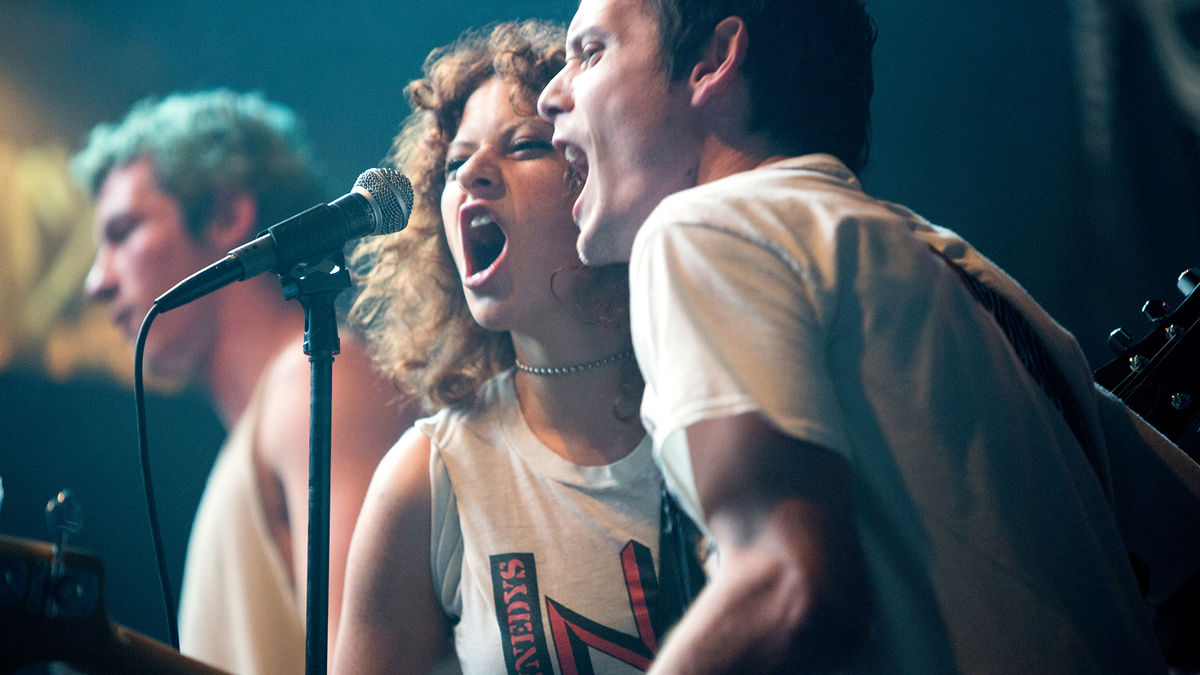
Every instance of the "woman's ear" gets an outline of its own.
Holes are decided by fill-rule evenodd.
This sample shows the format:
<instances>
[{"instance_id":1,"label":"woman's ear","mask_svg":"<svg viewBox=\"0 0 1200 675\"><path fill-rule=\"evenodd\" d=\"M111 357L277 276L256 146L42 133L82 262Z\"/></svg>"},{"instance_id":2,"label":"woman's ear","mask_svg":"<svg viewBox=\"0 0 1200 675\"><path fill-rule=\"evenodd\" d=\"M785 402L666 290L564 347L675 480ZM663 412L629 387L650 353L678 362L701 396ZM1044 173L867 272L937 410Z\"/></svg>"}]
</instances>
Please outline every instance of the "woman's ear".
<instances>
[{"instance_id":1,"label":"woman's ear","mask_svg":"<svg viewBox=\"0 0 1200 675\"><path fill-rule=\"evenodd\" d=\"M740 17L730 16L722 20L715 26L702 58L693 68L689 80L692 93L691 101L693 106L701 106L707 103L715 96L728 90L732 83L739 80L741 76L741 67L745 57L749 37L745 23Z\"/></svg>"},{"instance_id":2,"label":"woman's ear","mask_svg":"<svg viewBox=\"0 0 1200 675\"><path fill-rule=\"evenodd\" d=\"M205 236L209 243L218 249L228 251L248 241L258 233L256 229L258 217L257 210L257 200L254 194L244 190L222 192L217 198L209 226L205 231Z\"/></svg>"}]
</instances>

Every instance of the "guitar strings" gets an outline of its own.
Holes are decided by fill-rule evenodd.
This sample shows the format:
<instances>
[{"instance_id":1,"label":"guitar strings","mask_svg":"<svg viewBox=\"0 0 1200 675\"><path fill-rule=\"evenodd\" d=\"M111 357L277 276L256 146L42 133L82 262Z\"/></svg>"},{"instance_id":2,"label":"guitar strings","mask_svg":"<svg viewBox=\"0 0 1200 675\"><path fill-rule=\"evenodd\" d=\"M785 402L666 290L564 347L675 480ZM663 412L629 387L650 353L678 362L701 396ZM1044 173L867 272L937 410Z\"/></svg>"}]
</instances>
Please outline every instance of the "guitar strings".
<instances>
[{"instance_id":1,"label":"guitar strings","mask_svg":"<svg viewBox=\"0 0 1200 675\"><path fill-rule=\"evenodd\" d=\"M1145 366L1136 370L1131 370L1114 389L1113 393L1122 399L1138 386L1142 385L1142 380L1148 379L1150 374L1158 369L1164 359L1183 342L1183 338L1188 336L1200 323L1200 317L1196 317L1186 328L1184 335L1173 338L1167 337L1165 343L1150 358L1150 362ZM1167 328L1173 323L1167 322Z\"/></svg>"}]
</instances>

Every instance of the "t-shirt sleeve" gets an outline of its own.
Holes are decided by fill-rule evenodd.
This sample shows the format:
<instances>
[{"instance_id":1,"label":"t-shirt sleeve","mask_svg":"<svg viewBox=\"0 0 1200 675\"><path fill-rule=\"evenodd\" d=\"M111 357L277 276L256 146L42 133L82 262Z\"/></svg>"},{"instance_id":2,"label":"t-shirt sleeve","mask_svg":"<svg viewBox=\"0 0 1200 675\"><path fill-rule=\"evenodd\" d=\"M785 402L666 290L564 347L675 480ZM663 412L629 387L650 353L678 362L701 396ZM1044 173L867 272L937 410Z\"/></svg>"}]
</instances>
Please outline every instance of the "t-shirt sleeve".
<instances>
[{"instance_id":1,"label":"t-shirt sleeve","mask_svg":"<svg viewBox=\"0 0 1200 675\"><path fill-rule=\"evenodd\" d=\"M647 382L642 415L659 448L671 434L697 422L758 411L786 434L838 451L844 449L843 435L837 427L840 418L825 359L827 337L823 326L832 310L830 296L810 280L804 266L764 241L756 241L744 234L706 224L677 222L653 227L648 223L636 242L630 266L632 328L635 348Z\"/></svg>"},{"instance_id":2,"label":"t-shirt sleeve","mask_svg":"<svg viewBox=\"0 0 1200 675\"><path fill-rule=\"evenodd\" d=\"M447 467L435 441L430 453L430 469L432 513L430 550L434 589L444 609L453 621L463 614L460 591L462 568L463 544L455 491ZM421 425L421 432L433 435L432 425Z\"/></svg>"}]
</instances>

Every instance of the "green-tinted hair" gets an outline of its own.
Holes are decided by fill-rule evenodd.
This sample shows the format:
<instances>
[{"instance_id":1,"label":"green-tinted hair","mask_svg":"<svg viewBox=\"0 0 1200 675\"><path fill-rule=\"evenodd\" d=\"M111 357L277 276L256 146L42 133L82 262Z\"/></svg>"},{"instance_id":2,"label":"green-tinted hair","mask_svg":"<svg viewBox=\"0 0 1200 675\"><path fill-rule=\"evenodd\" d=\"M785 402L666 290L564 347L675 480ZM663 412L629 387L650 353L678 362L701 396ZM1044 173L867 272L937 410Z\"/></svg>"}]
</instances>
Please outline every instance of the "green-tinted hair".
<instances>
[{"instance_id":1,"label":"green-tinted hair","mask_svg":"<svg viewBox=\"0 0 1200 675\"><path fill-rule=\"evenodd\" d=\"M121 123L101 124L91 131L86 147L73 158L71 166L75 179L94 199L110 171L144 157L152 161L159 187L178 201L189 232L198 237L211 220L219 201L240 192L249 192L256 198L259 228L264 228L320 201L325 192L309 145L297 116L289 109L253 93L240 94L223 89L190 93L175 93L160 100L152 97L136 103Z\"/></svg>"}]
</instances>

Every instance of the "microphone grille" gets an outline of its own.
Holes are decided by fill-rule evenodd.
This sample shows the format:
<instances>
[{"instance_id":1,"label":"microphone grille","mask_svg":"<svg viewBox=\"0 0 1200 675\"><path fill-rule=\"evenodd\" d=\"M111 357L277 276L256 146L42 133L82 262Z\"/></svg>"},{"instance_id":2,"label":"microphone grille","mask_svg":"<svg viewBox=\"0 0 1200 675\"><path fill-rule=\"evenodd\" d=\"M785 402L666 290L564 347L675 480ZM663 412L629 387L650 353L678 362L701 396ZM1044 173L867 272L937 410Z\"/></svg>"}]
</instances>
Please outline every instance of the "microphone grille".
<instances>
[{"instance_id":1,"label":"microphone grille","mask_svg":"<svg viewBox=\"0 0 1200 675\"><path fill-rule=\"evenodd\" d=\"M366 191L378 209L380 217L373 234L389 234L403 230L406 226L411 213L414 197L410 181L401 173L389 168L372 168L362 173L355 182L355 186Z\"/></svg>"}]
</instances>

